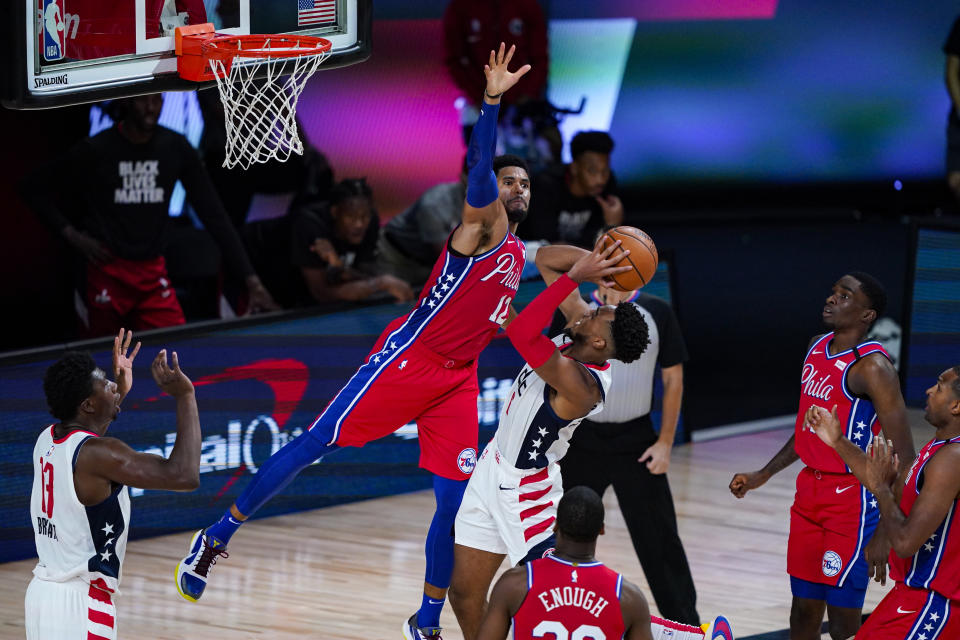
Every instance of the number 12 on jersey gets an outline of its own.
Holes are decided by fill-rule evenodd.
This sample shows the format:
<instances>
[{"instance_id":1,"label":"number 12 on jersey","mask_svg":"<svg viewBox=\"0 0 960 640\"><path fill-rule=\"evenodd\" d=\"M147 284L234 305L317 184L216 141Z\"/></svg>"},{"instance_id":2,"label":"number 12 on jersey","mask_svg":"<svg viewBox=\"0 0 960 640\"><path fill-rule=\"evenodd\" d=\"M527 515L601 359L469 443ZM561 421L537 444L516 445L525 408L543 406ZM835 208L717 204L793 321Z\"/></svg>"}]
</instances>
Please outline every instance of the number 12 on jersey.
<instances>
[{"instance_id":1,"label":"number 12 on jersey","mask_svg":"<svg viewBox=\"0 0 960 640\"><path fill-rule=\"evenodd\" d=\"M509 314L510 305L513 298L509 295L503 295L498 302L496 308L489 318L489 320L502 326Z\"/></svg>"}]
</instances>

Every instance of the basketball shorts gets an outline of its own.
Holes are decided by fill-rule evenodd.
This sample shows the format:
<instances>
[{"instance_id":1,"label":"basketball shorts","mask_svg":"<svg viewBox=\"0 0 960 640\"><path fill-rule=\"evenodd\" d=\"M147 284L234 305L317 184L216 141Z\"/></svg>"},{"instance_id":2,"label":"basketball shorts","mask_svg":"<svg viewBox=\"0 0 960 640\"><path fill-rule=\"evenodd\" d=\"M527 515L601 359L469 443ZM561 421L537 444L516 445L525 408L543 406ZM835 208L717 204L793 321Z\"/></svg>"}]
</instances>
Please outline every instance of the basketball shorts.
<instances>
[{"instance_id":1,"label":"basketball shorts","mask_svg":"<svg viewBox=\"0 0 960 640\"><path fill-rule=\"evenodd\" d=\"M410 422L416 422L421 451L419 466L437 475L454 480L464 480L470 477L476 464L478 436L477 383L476 360L461 361L445 358L415 341L407 348L381 340L362 365L309 428L310 433L327 444L358 447L388 435Z\"/></svg>"},{"instance_id":2,"label":"basketball shorts","mask_svg":"<svg viewBox=\"0 0 960 640\"><path fill-rule=\"evenodd\" d=\"M526 557L529 551L552 535L558 503L563 493L560 465L552 464L537 471L516 469L502 457L493 439L487 446L478 460L476 469L467 486L454 526L456 544L494 553L508 555L511 564L515 565Z\"/></svg>"},{"instance_id":3,"label":"basketball shorts","mask_svg":"<svg viewBox=\"0 0 960 640\"><path fill-rule=\"evenodd\" d=\"M894 587L880 602L855 636L855 640L943 640L960 638L960 603L952 601L933 591L908 587L898 582Z\"/></svg>"},{"instance_id":4,"label":"basketball shorts","mask_svg":"<svg viewBox=\"0 0 960 640\"><path fill-rule=\"evenodd\" d=\"M80 579L74 579L64 582L51 582L34 577L28 587L25 598L25 624L27 640L46 640L54 638L58 640L115 640L117 636L116 613L111 594Z\"/></svg>"},{"instance_id":5,"label":"basketball shorts","mask_svg":"<svg viewBox=\"0 0 960 640\"><path fill-rule=\"evenodd\" d=\"M164 258L162 256L151 260L133 261L116 258L101 266L87 264L84 300L86 307L85 325L90 336L114 335L123 322L131 329L142 330L182 325L185 319L174 289L167 276Z\"/></svg>"},{"instance_id":6,"label":"basketball shorts","mask_svg":"<svg viewBox=\"0 0 960 640\"><path fill-rule=\"evenodd\" d=\"M787 570L790 575L804 581L842 587L852 581L851 585L857 589L865 589L868 581L867 566L863 552L877 525L879 512L876 501L852 474L825 473L806 467L797 476L795 500L791 508L790 529L787 558Z\"/></svg>"}]
</instances>

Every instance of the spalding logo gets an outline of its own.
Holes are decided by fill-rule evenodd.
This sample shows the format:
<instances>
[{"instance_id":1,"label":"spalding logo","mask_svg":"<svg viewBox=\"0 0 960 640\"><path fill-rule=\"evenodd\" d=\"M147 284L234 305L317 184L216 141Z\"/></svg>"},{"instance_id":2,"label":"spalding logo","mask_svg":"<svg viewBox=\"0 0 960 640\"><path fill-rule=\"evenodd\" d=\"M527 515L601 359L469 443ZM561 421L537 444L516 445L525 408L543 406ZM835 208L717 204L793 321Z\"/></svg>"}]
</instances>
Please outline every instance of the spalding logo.
<instances>
[{"instance_id":1,"label":"spalding logo","mask_svg":"<svg viewBox=\"0 0 960 640\"><path fill-rule=\"evenodd\" d=\"M826 551L823 557L822 566L822 571L825 576L830 577L836 576L840 571L842 567L842 561L839 555L833 551Z\"/></svg>"},{"instance_id":2,"label":"spalding logo","mask_svg":"<svg viewBox=\"0 0 960 640\"><path fill-rule=\"evenodd\" d=\"M475 468L477 463L477 451L473 448L466 448L459 453L457 461L458 468L465 474L471 474Z\"/></svg>"}]
</instances>

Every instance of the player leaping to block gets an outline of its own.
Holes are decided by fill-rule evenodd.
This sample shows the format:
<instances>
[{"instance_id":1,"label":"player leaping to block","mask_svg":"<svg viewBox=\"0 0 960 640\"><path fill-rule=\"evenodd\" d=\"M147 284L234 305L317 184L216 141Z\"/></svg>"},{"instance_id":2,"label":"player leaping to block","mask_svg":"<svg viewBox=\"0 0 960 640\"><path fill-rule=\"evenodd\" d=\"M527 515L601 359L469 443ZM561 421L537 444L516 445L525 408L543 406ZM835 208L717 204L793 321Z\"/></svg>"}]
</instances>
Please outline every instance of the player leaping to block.
<instances>
[{"instance_id":1,"label":"player leaping to block","mask_svg":"<svg viewBox=\"0 0 960 640\"><path fill-rule=\"evenodd\" d=\"M177 589L184 598L194 601L201 597L208 579L210 566L225 549L238 527L309 464L342 446L361 446L415 420L421 445L420 465L433 473L437 508L427 536L425 585L421 609L404 624L404 636L417 639L439 637L439 619L454 562L452 527L468 479L475 465L478 434L476 359L507 319L524 264L524 246L512 232L525 215L529 202L529 177L522 159L506 157L494 159L499 98L531 68L527 64L513 73L507 69L514 51L501 44L484 69L487 81L482 109L468 148L468 188L460 226L453 231L414 309L388 326L363 364L306 431L269 458L220 521L194 534L187 557L177 566Z\"/></svg>"}]
</instances>

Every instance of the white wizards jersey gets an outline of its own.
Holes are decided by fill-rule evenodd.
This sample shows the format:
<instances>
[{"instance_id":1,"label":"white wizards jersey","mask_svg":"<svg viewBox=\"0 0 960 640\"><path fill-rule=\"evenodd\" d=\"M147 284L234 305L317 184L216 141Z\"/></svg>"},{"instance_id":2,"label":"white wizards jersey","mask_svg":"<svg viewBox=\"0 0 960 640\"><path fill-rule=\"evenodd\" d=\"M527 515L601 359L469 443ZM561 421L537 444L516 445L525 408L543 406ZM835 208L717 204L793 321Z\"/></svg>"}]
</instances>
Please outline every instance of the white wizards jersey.
<instances>
[{"instance_id":1,"label":"white wizards jersey","mask_svg":"<svg viewBox=\"0 0 960 640\"><path fill-rule=\"evenodd\" d=\"M85 506L78 499L74 483L74 467L80 446L88 439L99 436L88 431L74 430L61 439L55 439L51 425L41 433L35 446L33 459L34 477L30 507L38 558L34 574L39 579L60 583L78 577L88 583L100 580L111 591L117 591L128 534L130 499L125 486L116 486L109 497L97 505Z\"/></svg>"},{"instance_id":2,"label":"white wizards jersey","mask_svg":"<svg viewBox=\"0 0 960 640\"><path fill-rule=\"evenodd\" d=\"M498 450L508 463L518 469L541 469L561 459L567 451L572 434L583 419L601 411L612 381L610 362L600 365L581 363L597 381L601 392L601 400L586 416L569 421L557 416L549 403L550 388L529 365L525 364L514 382L501 414L495 439ZM562 335L552 339L562 349L569 344L569 339Z\"/></svg>"}]
</instances>

